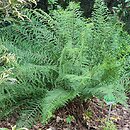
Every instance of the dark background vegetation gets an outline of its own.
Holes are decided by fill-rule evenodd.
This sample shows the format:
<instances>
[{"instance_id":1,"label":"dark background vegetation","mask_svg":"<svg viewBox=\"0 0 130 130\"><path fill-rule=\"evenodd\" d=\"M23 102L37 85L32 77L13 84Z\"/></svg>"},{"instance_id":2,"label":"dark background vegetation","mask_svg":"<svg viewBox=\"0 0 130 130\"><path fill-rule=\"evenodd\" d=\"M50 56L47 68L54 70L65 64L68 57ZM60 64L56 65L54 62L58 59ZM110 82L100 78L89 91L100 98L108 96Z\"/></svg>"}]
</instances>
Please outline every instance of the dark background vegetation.
<instances>
[{"instance_id":1,"label":"dark background vegetation","mask_svg":"<svg viewBox=\"0 0 130 130\"><path fill-rule=\"evenodd\" d=\"M118 15L119 15L121 21L122 20L125 24L125 28L130 34L130 23L129 25L130 19L130 10L126 5L126 4L125 0L104 0L110 12L113 13L115 12L113 8L114 7L118 7L118 5L121 5L121 9ZM80 7L83 12L83 16L87 17L87 18L91 17L91 15L92 13L95 0L58 0L57 3L57 5L59 5L63 8L65 9L68 5L70 1L79 2L80 2ZM49 5L48 0L39 0L39 2L38 2L36 7L34 8L39 8L48 13L49 13ZM56 5L52 5L54 6L51 8L56 9ZM125 12L126 10L125 15L123 14L125 9Z\"/></svg>"}]
</instances>

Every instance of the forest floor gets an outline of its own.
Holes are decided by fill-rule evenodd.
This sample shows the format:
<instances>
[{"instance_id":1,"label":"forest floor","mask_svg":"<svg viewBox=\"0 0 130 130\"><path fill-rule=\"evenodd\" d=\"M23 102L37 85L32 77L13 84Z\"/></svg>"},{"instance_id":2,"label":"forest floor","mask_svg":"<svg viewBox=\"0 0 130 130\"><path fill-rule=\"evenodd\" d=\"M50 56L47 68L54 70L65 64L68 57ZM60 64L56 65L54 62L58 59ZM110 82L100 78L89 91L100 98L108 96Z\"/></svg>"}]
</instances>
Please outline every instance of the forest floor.
<instances>
[{"instance_id":1,"label":"forest floor","mask_svg":"<svg viewBox=\"0 0 130 130\"><path fill-rule=\"evenodd\" d=\"M109 106L107 106L104 102L97 99L98 98L92 98L94 99L81 103L81 99L76 99L68 104L67 106L61 108L55 112L54 116L49 123L45 126L44 127L41 123L37 123L37 124L33 126L32 130L102 130L104 125L105 125L106 120L108 120ZM128 108L125 107L121 105L117 105L115 106L113 105L109 120L110 120L116 125L117 129L118 130L130 130L130 99L129 97L128 104ZM11 126L15 125L18 116L19 115L15 114L11 117L7 119L0 122L0 128L3 127L5 127L11 129Z\"/></svg>"}]
</instances>

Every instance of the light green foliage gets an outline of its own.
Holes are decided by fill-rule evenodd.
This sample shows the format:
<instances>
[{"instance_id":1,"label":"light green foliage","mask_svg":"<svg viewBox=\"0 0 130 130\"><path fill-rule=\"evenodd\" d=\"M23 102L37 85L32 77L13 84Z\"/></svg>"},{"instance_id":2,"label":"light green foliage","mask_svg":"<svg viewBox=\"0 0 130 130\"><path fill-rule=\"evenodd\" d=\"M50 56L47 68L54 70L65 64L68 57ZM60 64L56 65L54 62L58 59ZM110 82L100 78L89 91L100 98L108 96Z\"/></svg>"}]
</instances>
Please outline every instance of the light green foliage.
<instances>
[{"instance_id":1,"label":"light green foliage","mask_svg":"<svg viewBox=\"0 0 130 130\"><path fill-rule=\"evenodd\" d=\"M66 119L66 121L68 124L72 124L70 123L74 120L74 116L68 115Z\"/></svg>"},{"instance_id":2,"label":"light green foliage","mask_svg":"<svg viewBox=\"0 0 130 130\"><path fill-rule=\"evenodd\" d=\"M127 59L125 65L125 70L123 74L122 80L124 83L126 92L129 93L130 91L130 79L129 81L130 75L130 55L129 54L130 52L127 52ZM129 51L129 48L128 49Z\"/></svg>"},{"instance_id":3,"label":"light green foliage","mask_svg":"<svg viewBox=\"0 0 130 130\"><path fill-rule=\"evenodd\" d=\"M117 129L113 122L111 121L108 122L107 120L105 123L105 127L104 125L103 130L117 130Z\"/></svg>"},{"instance_id":4,"label":"light green foliage","mask_svg":"<svg viewBox=\"0 0 130 130\"><path fill-rule=\"evenodd\" d=\"M130 37L122 30L122 26L115 16L111 16L107 13L105 5L101 1L97 1L95 5L95 10L93 14L93 18L89 21L81 17L78 4L71 3L66 10L58 9L60 10L55 10L49 15L40 10L26 10L22 13L29 17L23 21L21 20L16 24L1 29L0 33L0 37L3 45L9 50L11 54L15 54L16 58L16 62L12 65L14 66L13 76L18 81L12 84L6 83L2 83L0 86L0 109L3 113L0 113L0 119L4 118L16 110L20 109L20 115L18 123L18 127L29 127L35 122L37 117L41 117L41 122L46 123L52 116L56 109L66 104L77 96L81 96L85 98L93 97L93 95L101 98L105 95L111 95L115 97L115 102L119 102L125 104L126 99L125 92L124 83L122 83L122 77L126 63L127 55L126 53L121 56L122 52L126 52L130 42Z\"/></svg>"}]
</instances>

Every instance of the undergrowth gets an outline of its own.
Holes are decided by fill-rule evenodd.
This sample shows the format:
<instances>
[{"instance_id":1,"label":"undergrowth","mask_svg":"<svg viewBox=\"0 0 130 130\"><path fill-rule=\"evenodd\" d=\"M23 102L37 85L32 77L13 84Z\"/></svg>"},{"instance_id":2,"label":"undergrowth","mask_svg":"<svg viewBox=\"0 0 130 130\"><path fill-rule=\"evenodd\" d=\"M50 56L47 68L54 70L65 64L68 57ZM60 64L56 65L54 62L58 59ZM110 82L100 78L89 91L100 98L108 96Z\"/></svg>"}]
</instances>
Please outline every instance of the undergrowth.
<instances>
[{"instance_id":1,"label":"undergrowth","mask_svg":"<svg viewBox=\"0 0 130 130\"><path fill-rule=\"evenodd\" d=\"M53 115L56 109L65 105L76 97L79 96L85 99L95 96L102 99L104 95L110 96L114 96L116 101L122 104L126 103L126 99L125 91L127 87L127 79L124 84L124 79L128 73L127 69L128 55L130 52L130 46L129 48L130 39L129 35L123 31L122 27L123 25L118 21L117 17L109 14L103 2L99 0L97 0L95 6L92 19L87 20L82 17L82 12L79 11L79 5L71 2L66 10L63 9L55 10L49 15L40 10L26 10L23 12L27 17L27 18L5 28L1 28L0 33L0 43L3 48L2 55L5 55L5 60L1 62L0 70L12 68L11 77L12 81L1 82L0 78L0 120L8 116L16 111L18 112L20 116L16 126L20 127L31 127L39 118L42 123L46 123ZM8 56L12 55L14 59L13 62L9 60Z\"/></svg>"}]
</instances>

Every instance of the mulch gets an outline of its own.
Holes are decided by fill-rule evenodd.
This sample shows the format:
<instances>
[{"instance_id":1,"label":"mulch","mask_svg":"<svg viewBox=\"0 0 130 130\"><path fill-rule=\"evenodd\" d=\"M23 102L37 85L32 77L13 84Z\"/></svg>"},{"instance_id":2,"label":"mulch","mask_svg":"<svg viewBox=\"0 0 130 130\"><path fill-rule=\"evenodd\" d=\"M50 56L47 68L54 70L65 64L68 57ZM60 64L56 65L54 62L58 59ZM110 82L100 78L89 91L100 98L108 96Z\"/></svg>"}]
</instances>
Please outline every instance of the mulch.
<instances>
[{"instance_id":1,"label":"mulch","mask_svg":"<svg viewBox=\"0 0 130 130\"><path fill-rule=\"evenodd\" d=\"M31 130L102 130L104 125L105 125L106 120L108 120L108 114L109 106L106 105L105 102L100 100L95 97L93 99L81 102L81 100L80 99L76 99L71 102L64 107L61 108L57 110L54 114L54 116L47 125L43 126L40 122L37 122L36 126L35 124ZM118 130L130 130L130 100L129 98L128 103L129 107L127 108L121 105L117 105L112 107L111 115L109 120L113 121L113 122L116 126ZM13 114L13 116L8 118L7 119L0 122L0 127L5 127L10 129L12 128L10 127L15 125L18 118L18 116L17 114Z\"/></svg>"}]
</instances>

